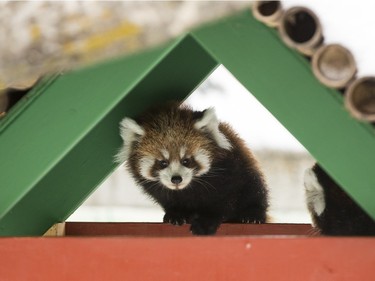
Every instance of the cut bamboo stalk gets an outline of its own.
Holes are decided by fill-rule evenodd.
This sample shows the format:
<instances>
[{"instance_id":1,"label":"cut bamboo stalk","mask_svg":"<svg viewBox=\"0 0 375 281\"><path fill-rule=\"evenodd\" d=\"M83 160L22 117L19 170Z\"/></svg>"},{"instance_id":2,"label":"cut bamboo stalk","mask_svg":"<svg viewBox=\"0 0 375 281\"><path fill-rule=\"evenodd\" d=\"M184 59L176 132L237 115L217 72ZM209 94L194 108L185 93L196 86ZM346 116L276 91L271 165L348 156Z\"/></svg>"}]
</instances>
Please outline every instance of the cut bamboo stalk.
<instances>
[{"instance_id":1,"label":"cut bamboo stalk","mask_svg":"<svg viewBox=\"0 0 375 281\"><path fill-rule=\"evenodd\" d=\"M317 16L310 9L303 7L292 7L284 12L280 22L279 28L279 32L282 39L289 47L297 49L298 51L307 56L312 56L316 50L323 42L323 37L322 28L319 20Z\"/></svg>"},{"instance_id":2,"label":"cut bamboo stalk","mask_svg":"<svg viewBox=\"0 0 375 281\"><path fill-rule=\"evenodd\" d=\"M279 25L284 11L283 12L282 6L280 1L257 1L253 3L252 8L253 14L255 18L262 22L271 27L276 27Z\"/></svg>"},{"instance_id":3,"label":"cut bamboo stalk","mask_svg":"<svg viewBox=\"0 0 375 281\"><path fill-rule=\"evenodd\" d=\"M345 104L350 113L357 119L371 122L375 122L375 76L367 76L356 80L350 84L345 93Z\"/></svg>"},{"instance_id":4,"label":"cut bamboo stalk","mask_svg":"<svg viewBox=\"0 0 375 281\"><path fill-rule=\"evenodd\" d=\"M315 52L312 58L312 65L313 73L321 83L329 87L339 89L344 88L354 79L357 72L356 62L351 52L347 49L341 45L337 44L329 44L321 47Z\"/></svg>"}]
</instances>

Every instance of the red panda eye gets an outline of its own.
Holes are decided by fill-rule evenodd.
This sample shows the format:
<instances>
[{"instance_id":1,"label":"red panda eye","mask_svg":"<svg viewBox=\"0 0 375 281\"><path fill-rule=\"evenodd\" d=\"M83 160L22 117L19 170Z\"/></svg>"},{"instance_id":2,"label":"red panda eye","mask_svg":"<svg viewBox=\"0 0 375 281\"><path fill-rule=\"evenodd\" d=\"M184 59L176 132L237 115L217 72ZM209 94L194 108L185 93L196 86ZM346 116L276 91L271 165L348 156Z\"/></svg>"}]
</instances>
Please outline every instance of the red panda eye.
<instances>
[{"instance_id":1,"label":"red panda eye","mask_svg":"<svg viewBox=\"0 0 375 281\"><path fill-rule=\"evenodd\" d=\"M189 166L191 162L192 161L188 158L183 158L185 159L182 159L181 163L183 164L181 165L188 166Z\"/></svg>"},{"instance_id":2,"label":"red panda eye","mask_svg":"<svg viewBox=\"0 0 375 281\"><path fill-rule=\"evenodd\" d=\"M167 168L169 164L167 160L158 160L158 166L162 169L166 168L166 166Z\"/></svg>"}]
</instances>

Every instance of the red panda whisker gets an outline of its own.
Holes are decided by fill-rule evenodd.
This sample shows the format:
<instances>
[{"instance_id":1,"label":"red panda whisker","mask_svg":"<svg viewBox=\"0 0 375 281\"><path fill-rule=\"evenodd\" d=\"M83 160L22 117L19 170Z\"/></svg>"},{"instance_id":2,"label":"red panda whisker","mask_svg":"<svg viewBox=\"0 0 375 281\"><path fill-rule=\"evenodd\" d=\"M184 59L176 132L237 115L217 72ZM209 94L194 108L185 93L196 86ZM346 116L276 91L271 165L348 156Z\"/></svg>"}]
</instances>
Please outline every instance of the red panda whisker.
<instances>
[{"instance_id":1,"label":"red panda whisker","mask_svg":"<svg viewBox=\"0 0 375 281\"><path fill-rule=\"evenodd\" d=\"M202 179L198 178L194 178L194 181L198 183L202 186L206 187L208 190L208 188L212 188L213 190L217 190L216 189L213 185L206 181Z\"/></svg>"}]
</instances>

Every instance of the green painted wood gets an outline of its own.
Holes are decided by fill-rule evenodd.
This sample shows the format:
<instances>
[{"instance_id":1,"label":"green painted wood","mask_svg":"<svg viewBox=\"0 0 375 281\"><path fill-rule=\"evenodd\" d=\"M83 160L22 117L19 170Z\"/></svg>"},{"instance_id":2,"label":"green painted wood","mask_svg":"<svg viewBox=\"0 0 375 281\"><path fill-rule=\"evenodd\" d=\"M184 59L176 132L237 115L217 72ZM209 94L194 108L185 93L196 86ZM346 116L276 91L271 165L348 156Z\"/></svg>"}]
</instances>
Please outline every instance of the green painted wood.
<instances>
[{"instance_id":1,"label":"green painted wood","mask_svg":"<svg viewBox=\"0 0 375 281\"><path fill-rule=\"evenodd\" d=\"M282 124L299 140L339 184L375 219L375 206L374 202L375 188L375 129L368 124L361 123L351 117L344 107L342 96L336 91L320 84L313 74L310 65L307 60L295 51L285 46L274 29L267 27L253 18L249 10L244 12L194 31L193 36L249 90ZM248 122L258 122L256 119Z\"/></svg>"},{"instance_id":2,"label":"green painted wood","mask_svg":"<svg viewBox=\"0 0 375 281\"><path fill-rule=\"evenodd\" d=\"M119 122L125 115L133 116L152 104L172 99L180 100L186 97L218 64L190 36L168 46L137 55L104 63L60 76L34 90L30 97L3 121L0 128L0 235L41 235L54 223L65 220L115 167L113 157L121 144L118 127Z\"/></svg>"}]
</instances>

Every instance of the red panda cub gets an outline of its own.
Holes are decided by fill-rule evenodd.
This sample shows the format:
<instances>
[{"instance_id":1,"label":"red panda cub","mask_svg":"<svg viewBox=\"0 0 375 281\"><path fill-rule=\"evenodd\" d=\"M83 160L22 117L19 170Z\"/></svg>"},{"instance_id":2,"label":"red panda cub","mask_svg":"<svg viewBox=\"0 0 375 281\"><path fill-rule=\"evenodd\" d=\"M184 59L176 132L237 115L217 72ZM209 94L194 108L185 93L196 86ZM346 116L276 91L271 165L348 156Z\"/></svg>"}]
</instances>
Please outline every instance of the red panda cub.
<instances>
[{"instance_id":1,"label":"red panda cub","mask_svg":"<svg viewBox=\"0 0 375 281\"><path fill-rule=\"evenodd\" d=\"M174 225L191 224L190 230L193 234L200 235L214 234L222 222L241 223L265 223L268 204L268 194L263 177L251 152L246 148L243 140L238 137L228 124L219 122L213 108L202 111L194 111L186 106L181 106L177 103L169 103L149 110L135 120L124 118L120 124L121 136L123 140L123 145L116 157L119 163L126 161L127 168L136 181L151 198L161 205L165 212L163 221Z\"/></svg>"},{"instance_id":2,"label":"red panda cub","mask_svg":"<svg viewBox=\"0 0 375 281\"><path fill-rule=\"evenodd\" d=\"M363 236L370 235L375 235L375 221L358 206L341 188L317 163L311 168L306 171L304 180L307 206L311 216L315 228L323 235L359 235Z\"/></svg>"}]
</instances>

